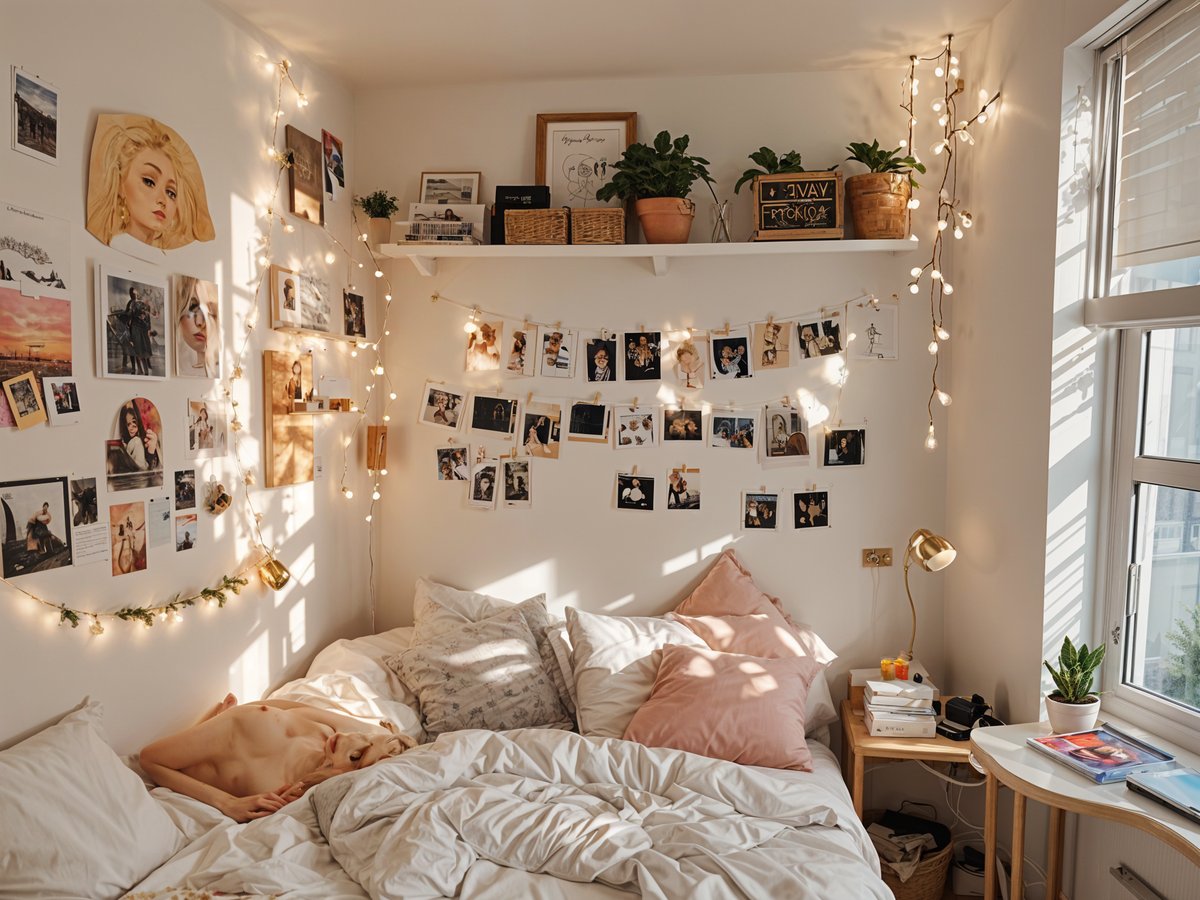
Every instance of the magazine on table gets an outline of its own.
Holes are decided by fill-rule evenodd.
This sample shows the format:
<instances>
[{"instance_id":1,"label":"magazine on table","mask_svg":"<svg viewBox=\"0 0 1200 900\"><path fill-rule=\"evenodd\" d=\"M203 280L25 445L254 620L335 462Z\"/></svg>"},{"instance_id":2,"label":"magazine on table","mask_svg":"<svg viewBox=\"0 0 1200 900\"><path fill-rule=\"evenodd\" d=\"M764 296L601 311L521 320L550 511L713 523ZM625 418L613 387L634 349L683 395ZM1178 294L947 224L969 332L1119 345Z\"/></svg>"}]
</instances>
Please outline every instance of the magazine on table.
<instances>
[{"instance_id":1,"label":"magazine on table","mask_svg":"<svg viewBox=\"0 0 1200 900\"><path fill-rule=\"evenodd\" d=\"M1200 772L1185 766L1161 771L1134 773L1127 778L1126 783L1128 788L1151 798L1172 808L1193 821L1200 822Z\"/></svg>"},{"instance_id":2,"label":"magazine on table","mask_svg":"<svg viewBox=\"0 0 1200 900\"><path fill-rule=\"evenodd\" d=\"M1035 749L1072 768L1100 784L1123 780L1130 774L1165 768L1174 765L1174 757L1105 723L1101 727L1081 732L1027 738L1027 743Z\"/></svg>"}]
</instances>

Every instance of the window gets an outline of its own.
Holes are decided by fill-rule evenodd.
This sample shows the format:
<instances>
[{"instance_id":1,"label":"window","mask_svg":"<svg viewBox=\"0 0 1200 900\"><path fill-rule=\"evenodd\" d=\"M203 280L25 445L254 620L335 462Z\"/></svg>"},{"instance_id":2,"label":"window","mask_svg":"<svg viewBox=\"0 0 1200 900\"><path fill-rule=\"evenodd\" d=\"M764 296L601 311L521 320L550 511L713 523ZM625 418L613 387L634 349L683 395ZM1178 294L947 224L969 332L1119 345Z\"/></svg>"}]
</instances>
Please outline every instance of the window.
<instances>
[{"instance_id":1,"label":"window","mask_svg":"<svg viewBox=\"0 0 1200 900\"><path fill-rule=\"evenodd\" d=\"M1103 173L1096 190L1098 229L1093 258L1098 309L1136 302L1108 320L1102 313L1092 321L1120 329L1107 562L1108 634L1119 642L1119 653L1110 642L1103 683L1123 715L1136 718L1139 711L1200 732L1200 288L1200 46L1200 0L1169 1L1100 52L1100 81L1104 86L1097 170Z\"/></svg>"}]
</instances>

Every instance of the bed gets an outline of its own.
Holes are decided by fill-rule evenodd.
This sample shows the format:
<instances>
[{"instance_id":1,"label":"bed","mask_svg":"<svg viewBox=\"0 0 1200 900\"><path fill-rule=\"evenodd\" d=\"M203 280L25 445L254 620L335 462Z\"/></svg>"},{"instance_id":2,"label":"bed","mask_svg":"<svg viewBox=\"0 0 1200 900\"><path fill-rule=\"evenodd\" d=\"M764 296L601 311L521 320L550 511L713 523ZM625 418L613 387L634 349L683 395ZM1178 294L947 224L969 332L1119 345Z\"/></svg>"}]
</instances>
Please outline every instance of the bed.
<instances>
[{"instance_id":1,"label":"bed","mask_svg":"<svg viewBox=\"0 0 1200 900\"><path fill-rule=\"evenodd\" d=\"M444 674L444 657L429 656L414 627L335 643L318 654L306 676L273 692L272 698L309 702L367 720L385 719L423 744L396 758L324 782L275 814L239 825L207 805L159 787L148 792L128 769L116 774L89 732L100 712L89 703L43 735L65 726L75 731L32 750L43 781L54 781L55 754L85 782L110 787L114 797L98 797L93 809L76 806L66 825L35 821L46 798L26 797L31 820L12 833L23 810L4 814L0 834L21 844L0 854L0 875L51 851L58 861L102 853L105 869L88 860L64 876L90 886L79 896L120 896L128 887L137 900L189 896L186 890L291 898L432 897L502 898L731 897L888 898L877 856L852 807L824 727L832 705L822 677L806 703L813 722L803 751L807 770L747 765L620 737L656 726L630 719L652 708L666 667L662 637L674 648L685 627L672 619L601 617L569 612L566 627L538 626L561 642L546 641L539 655L548 662L566 658L553 679L582 734L564 727L464 728L437 718L436 698L409 687L421 681L412 660ZM117 804L124 813L98 846L86 814ZM35 874L8 878L15 896L40 896ZM0 780L21 774L9 757L25 743L0 755ZM750 735L703 736L737 747L755 743ZM689 659L708 665L715 654L699 640ZM496 607L469 609L486 625ZM476 626L457 622L456 637ZM599 637L600 660L587 650ZM605 687L589 695L589 680Z\"/></svg>"}]
</instances>

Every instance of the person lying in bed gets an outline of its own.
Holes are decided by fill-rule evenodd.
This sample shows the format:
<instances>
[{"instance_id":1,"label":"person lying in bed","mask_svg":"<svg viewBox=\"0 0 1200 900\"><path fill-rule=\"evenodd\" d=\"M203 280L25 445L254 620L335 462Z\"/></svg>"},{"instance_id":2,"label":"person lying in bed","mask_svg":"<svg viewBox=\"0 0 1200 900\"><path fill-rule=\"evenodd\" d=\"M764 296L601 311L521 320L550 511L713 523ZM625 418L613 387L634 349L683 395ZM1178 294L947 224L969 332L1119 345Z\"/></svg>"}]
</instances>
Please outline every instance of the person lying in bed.
<instances>
[{"instance_id":1,"label":"person lying in bed","mask_svg":"<svg viewBox=\"0 0 1200 900\"><path fill-rule=\"evenodd\" d=\"M297 702L274 699L240 705L231 693L191 727L145 746L140 753L140 763L155 783L211 805L240 823L271 814L302 795L308 788L336 774L361 769L411 748L415 741L397 732L389 722L378 726L366 725L355 719Z\"/></svg>"}]
</instances>

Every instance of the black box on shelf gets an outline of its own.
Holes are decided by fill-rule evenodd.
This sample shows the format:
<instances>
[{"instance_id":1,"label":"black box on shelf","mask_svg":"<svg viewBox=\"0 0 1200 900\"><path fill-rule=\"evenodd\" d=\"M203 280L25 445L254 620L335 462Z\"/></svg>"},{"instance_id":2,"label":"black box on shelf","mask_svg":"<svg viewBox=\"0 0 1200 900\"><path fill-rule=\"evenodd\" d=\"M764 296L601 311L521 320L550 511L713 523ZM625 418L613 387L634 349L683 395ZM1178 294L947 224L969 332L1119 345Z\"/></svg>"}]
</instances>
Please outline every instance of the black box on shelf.
<instances>
[{"instance_id":1,"label":"black box on shelf","mask_svg":"<svg viewBox=\"0 0 1200 900\"><path fill-rule=\"evenodd\" d=\"M550 205L550 196L549 187L545 185L527 185L523 186L497 186L496 191L496 200L492 210L491 225L491 244L505 244L504 212L509 209L548 209Z\"/></svg>"}]
</instances>

